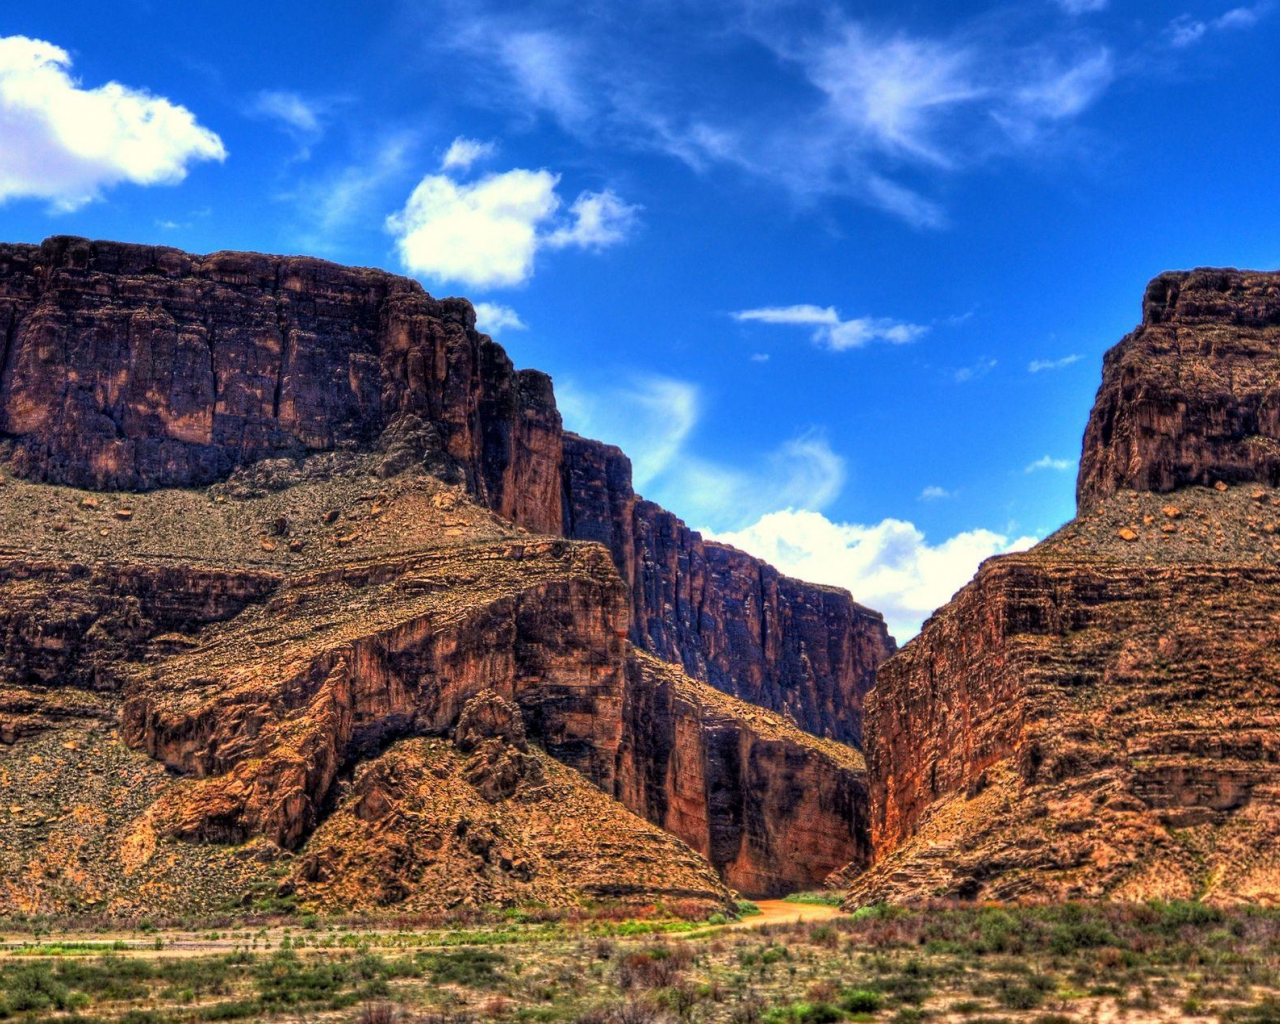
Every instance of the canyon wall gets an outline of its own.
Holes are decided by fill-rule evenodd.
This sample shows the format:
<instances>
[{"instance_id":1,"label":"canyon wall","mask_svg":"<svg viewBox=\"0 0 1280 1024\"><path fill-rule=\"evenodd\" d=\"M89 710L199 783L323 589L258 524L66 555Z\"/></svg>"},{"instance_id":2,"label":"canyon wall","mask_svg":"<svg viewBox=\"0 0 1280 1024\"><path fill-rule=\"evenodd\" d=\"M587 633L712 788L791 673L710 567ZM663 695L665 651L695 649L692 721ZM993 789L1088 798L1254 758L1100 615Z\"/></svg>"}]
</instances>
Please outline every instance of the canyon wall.
<instances>
[{"instance_id":1,"label":"canyon wall","mask_svg":"<svg viewBox=\"0 0 1280 1024\"><path fill-rule=\"evenodd\" d=\"M676 517L633 493L629 463L619 450L562 432L549 378L535 371L515 371L502 348L474 330L474 313L466 301L433 299L416 282L375 270L342 267L314 259L225 252L201 257L171 249L56 237L38 245L0 245L0 463L28 479L96 488L142 490L207 484L259 459L335 450L377 449L386 475L416 464L461 483L491 510L532 531L600 541L608 547L631 593L633 642L724 691L779 712L810 732L857 744L862 738L862 701L879 663L895 649L881 616L855 603L845 591L792 581L758 559L704 540Z\"/></svg>"},{"instance_id":2,"label":"canyon wall","mask_svg":"<svg viewBox=\"0 0 1280 1024\"><path fill-rule=\"evenodd\" d=\"M146 489L207 484L262 456L382 443L391 470L416 457L464 481L491 509L540 533L560 529L560 423L548 377L535 372L517 373L500 347L474 330L474 312L465 300L434 300L415 282L380 271L343 267L318 260L227 252L198 257L173 249L54 237L39 245L0 245L0 434L10 438L0 456L20 477L104 489Z\"/></svg>"},{"instance_id":3,"label":"canyon wall","mask_svg":"<svg viewBox=\"0 0 1280 1024\"><path fill-rule=\"evenodd\" d=\"M874 681L877 666L896 649L881 615L854 602L846 591L790 579L762 561L726 545L707 541L673 514L634 494L630 462L620 449L568 433L564 435L564 533L574 538L598 541L608 547L632 595L632 640L659 658L682 665L689 674L729 694L780 713L810 733L857 745L862 740L862 700Z\"/></svg>"}]
</instances>

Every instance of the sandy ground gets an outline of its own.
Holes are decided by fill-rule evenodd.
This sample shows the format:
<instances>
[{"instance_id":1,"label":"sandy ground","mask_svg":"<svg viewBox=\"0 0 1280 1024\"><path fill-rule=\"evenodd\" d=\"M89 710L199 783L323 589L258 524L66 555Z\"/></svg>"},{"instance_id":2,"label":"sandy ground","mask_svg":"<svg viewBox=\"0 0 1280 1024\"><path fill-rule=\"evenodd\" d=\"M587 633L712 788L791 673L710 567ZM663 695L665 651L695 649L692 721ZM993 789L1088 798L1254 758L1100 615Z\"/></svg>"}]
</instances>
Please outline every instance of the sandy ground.
<instances>
[{"instance_id":1,"label":"sandy ground","mask_svg":"<svg viewBox=\"0 0 1280 1024\"><path fill-rule=\"evenodd\" d=\"M750 916L724 926L729 929L757 928L763 925L815 921L835 918L844 914L839 908L822 905L788 902L781 900L757 900L756 905L760 908L761 914Z\"/></svg>"},{"instance_id":2,"label":"sandy ground","mask_svg":"<svg viewBox=\"0 0 1280 1024\"><path fill-rule=\"evenodd\" d=\"M216 939L207 936L168 932L159 934L164 946L157 950L154 938L140 938L137 934L69 933L46 936L36 940L28 936L8 936L0 941L0 955L11 955L23 946L35 942L49 944L86 942L103 948L92 951L73 951L69 955L131 955L152 958L182 957L226 953L245 946L247 942L224 935ZM843 912L835 907L787 902L780 900L756 900L761 912L720 927L724 929L753 929L766 925L816 921L840 917ZM269 945L261 944L258 950L276 948L286 931L280 928L271 928L265 936ZM351 946L336 946L326 949L307 946L298 951L306 953L350 951ZM354 933L369 935L392 935L400 933L375 929ZM310 938L311 934L295 928L291 934ZM114 949L108 948L113 941L124 942L124 948ZM431 945L411 946L413 949L429 949ZM251 934L256 930L244 929Z\"/></svg>"}]
</instances>

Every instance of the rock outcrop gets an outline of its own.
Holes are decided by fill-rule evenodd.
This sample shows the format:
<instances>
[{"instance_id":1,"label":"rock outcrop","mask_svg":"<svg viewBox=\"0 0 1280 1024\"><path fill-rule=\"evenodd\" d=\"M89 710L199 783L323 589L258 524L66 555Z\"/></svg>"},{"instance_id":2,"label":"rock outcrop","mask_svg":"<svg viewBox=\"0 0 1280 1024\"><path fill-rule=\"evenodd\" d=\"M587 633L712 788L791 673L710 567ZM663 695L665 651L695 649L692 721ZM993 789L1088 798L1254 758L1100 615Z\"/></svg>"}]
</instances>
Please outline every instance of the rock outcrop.
<instances>
[{"instance_id":1,"label":"rock outcrop","mask_svg":"<svg viewBox=\"0 0 1280 1024\"><path fill-rule=\"evenodd\" d=\"M785 714L806 731L857 744L861 737L862 700L878 665L895 647L880 616L854 603L846 592L790 580L758 560L702 538L669 512L633 494L629 463L619 450L563 433L549 378L535 371L515 371L502 348L474 330L474 312L464 300L435 300L414 281L375 270L343 267L313 259L227 252L198 257L172 249L56 237L38 245L0 245L0 463L27 479L109 490L185 487L217 482L239 467L298 459L310 454L377 448L383 476L416 464L464 485L481 503L527 530L604 542L632 593L632 640L721 690Z\"/></svg>"},{"instance_id":2,"label":"rock outcrop","mask_svg":"<svg viewBox=\"0 0 1280 1024\"><path fill-rule=\"evenodd\" d=\"M1259 482L1272 483L1270 394L1280 367L1280 275L1198 271L1158 278L1147 291L1143 325L1106 356L1102 388L1085 436L1078 517L1030 552L989 559L971 583L927 622L920 636L884 665L867 703L866 743L875 865L865 874L843 873L853 902L948 897L991 899L1176 898L1261 902L1280 901L1280 734L1275 709L1280 698L1280 492Z\"/></svg>"},{"instance_id":3,"label":"rock outcrop","mask_svg":"<svg viewBox=\"0 0 1280 1024\"><path fill-rule=\"evenodd\" d=\"M624 700L624 732L616 792L625 805L680 837L718 867L729 885L746 893L769 896L818 887L836 868L865 866L870 856L865 765L860 753L844 744L810 736L774 713L753 708L685 675L675 666L637 651L627 663L628 684Z\"/></svg>"},{"instance_id":4,"label":"rock outcrop","mask_svg":"<svg viewBox=\"0 0 1280 1024\"><path fill-rule=\"evenodd\" d=\"M1192 272L1166 273L1151 281L1144 296L1142 325L1105 355L1102 382L1085 434L1077 491L1081 511L1120 489L1167 492L1189 485L1255 481L1272 486L1280 484L1280 277L1273 273L1201 269Z\"/></svg>"}]
</instances>

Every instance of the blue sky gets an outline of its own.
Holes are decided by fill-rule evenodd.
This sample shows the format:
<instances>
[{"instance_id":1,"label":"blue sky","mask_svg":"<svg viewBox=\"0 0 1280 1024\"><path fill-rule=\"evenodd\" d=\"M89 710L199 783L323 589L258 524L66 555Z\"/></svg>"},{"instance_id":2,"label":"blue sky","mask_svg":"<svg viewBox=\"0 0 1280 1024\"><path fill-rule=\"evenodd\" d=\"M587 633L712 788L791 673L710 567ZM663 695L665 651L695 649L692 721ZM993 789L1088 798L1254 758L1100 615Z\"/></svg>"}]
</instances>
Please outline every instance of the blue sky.
<instances>
[{"instance_id":1,"label":"blue sky","mask_svg":"<svg viewBox=\"0 0 1280 1024\"><path fill-rule=\"evenodd\" d=\"M1275 268L1280 259L1276 58L1280 13L1269 4L1174 0L1028 0L1022 4L679 0L573 3L423 2L178 4L69 2L8 8L0 19L0 237L31 242L59 232L211 250L222 248L305 253L414 274L435 294L466 294L518 363L552 372L569 426L623 445L634 458L641 490L703 528L886 611L900 640L966 579L981 557L1039 538L1071 516L1078 445L1105 350L1136 323L1143 284L1160 270L1213 264Z\"/></svg>"}]
</instances>

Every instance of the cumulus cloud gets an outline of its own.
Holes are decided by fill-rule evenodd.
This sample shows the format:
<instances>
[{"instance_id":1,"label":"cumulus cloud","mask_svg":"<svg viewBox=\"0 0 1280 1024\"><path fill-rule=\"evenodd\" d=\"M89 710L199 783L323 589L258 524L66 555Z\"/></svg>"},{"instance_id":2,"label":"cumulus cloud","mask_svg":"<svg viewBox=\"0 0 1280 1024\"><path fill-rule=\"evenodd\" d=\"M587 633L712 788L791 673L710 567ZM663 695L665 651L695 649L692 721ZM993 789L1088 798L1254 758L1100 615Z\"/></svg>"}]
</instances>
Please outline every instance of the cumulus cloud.
<instances>
[{"instance_id":1,"label":"cumulus cloud","mask_svg":"<svg viewBox=\"0 0 1280 1024\"><path fill-rule=\"evenodd\" d=\"M989 556L1029 548L1038 538L1024 536L1015 538L985 529L965 531L934 545L910 522L890 518L874 525L834 522L816 511L788 509L767 514L744 529L719 534L714 537L762 558L789 574L813 582L848 588L857 600L884 613L894 636L902 643L918 632L924 619L970 579L980 563Z\"/></svg>"},{"instance_id":2,"label":"cumulus cloud","mask_svg":"<svg viewBox=\"0 0 1280 1024\"><path fill-rule=\"evenodd\" d=\"M515 286L532 277L537 253L544 248L604 248L624 240L634 223L636 210L611 193L582 192L570 207L568 223L556 223L563 201L557 192L560 177L547 170L516 169L488 175L474 182L463 182L444 174L426 175L416 187L404 208L387 219L387 228L395 235L401 262L411 272L442 281L455 281L471 287Z\"/></svg>"},{"instance_id":3,"label":"cumulus cloud","mask_svg":"<svg viewBox=\"0 0 1280 1024\"><path fill-rule=\"evenodd\" d=\"M924 501L935 501L948 499L954 496L952 492L940 486L934 485L929 485L924 488L919 496L919 500Z\"/></svg>"},{"instance_id":4,"label":"cumulus cloud","mask_svg":"<svg viewBox=\"0 0 1280 1024\"><path fill-rule=\"evenodd\" d=\"M927 333L929 327L886 318L867 317L844 319L833 306L822 307L811 304L799 304L790 306L766 307L737 311L731 315L740 322L755 322L768 324L811 327L814 342L832 351L842 351L863 347L872 342L882 341L894 344L911 343Z\"/></svg>"},{"instance_id":5,"label":"cumulus cloud","mask_svg":"<svg viewBox=\"0 0 1280 1024\"><path fill-rule=\"evenodd\" d=\"M1054 458L1046 454L1025 467L1024 472L1028 474L1044 470L1061 471L1068 471L1073 464L1071 460Z\"/></svg>"},{"instance_id":6,"label":"cumulus cloud","mask_svg":"<svg viewBox=\"0 0 1280 1024\"><path fill-rule=\"evenodd\" d=\"M1078 362L1082 357L1078 354L1071 354L1060 358L1044 360L1033 360L1028 365L1028 372L1032 374L1061 369Z\"/></svg>"},{"instance_id":7,"label":"cumulus cloud","mask_svg":"<svg viewBox=\"0 0 1280 1024\"><path fill-rule=\"evenodd\" d=\"M497 147L494 141L481 141L459 136L454 139L441 161L441 169L445 171L454 170L468 170L474 163L494 156Z\"/></svg>"},{"instance_id":8,"label":"cumulus cloud","mask_svg":"<svg viewBox=\"0 0 1280 1024\"><path fill-rule=\"evenodd\" d=\"M614 192L582 192L570 207L571 223L557 229L548 236L547 244L554 248L577 247L592 249L600 249L620 243L629 236L635 225L638 207L624 203Z\"/></svg>"},{"instance_id":9,"label":"cumulus cloud","mask_svg":"<svg viewBox=\"0 0 1280 1024\"><path fill-rule=\"evenodd\" d=\"M198 123L191 111L164 98L114 82L87 89L71 76L72 59L66 51L52 43L20 36L0 37L0 201L27 197L47 200L57 209L72 210L99 197L105 189L124 182L146 185L174 184L184 179L191 164L206 160L224 161L227 153L219 136Z\"/></svg>"},{"instance_id":10,"label":"cumulus cloud","mask_svg":"<svg viewBox=\"0 0 1280 1024\"><path fill-rule=\"evenodd\" d=\"M476 313L478 329L495 336L507 330L526 330L527 326L515 310L508 306L497 303L485 302L475 302L474 307Z\"/></svg>"}]
</instances>

